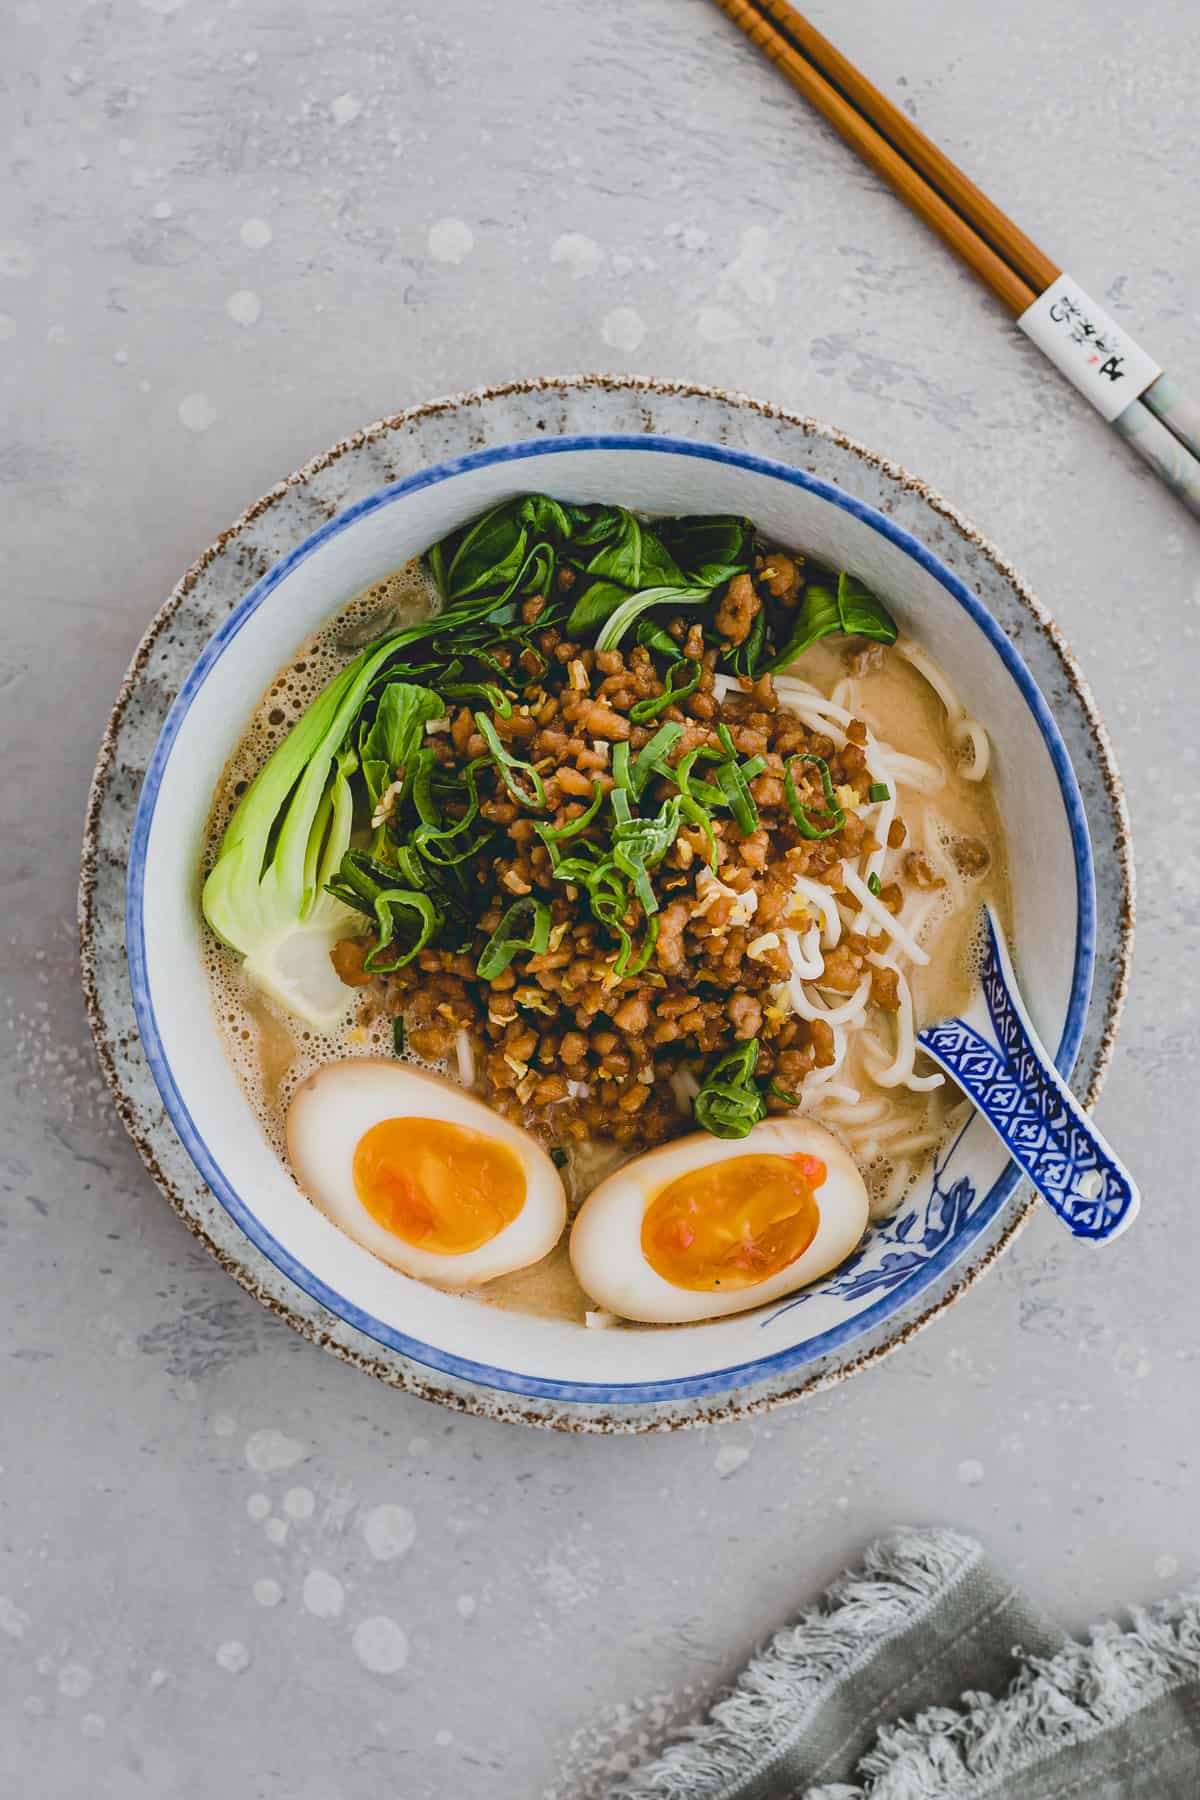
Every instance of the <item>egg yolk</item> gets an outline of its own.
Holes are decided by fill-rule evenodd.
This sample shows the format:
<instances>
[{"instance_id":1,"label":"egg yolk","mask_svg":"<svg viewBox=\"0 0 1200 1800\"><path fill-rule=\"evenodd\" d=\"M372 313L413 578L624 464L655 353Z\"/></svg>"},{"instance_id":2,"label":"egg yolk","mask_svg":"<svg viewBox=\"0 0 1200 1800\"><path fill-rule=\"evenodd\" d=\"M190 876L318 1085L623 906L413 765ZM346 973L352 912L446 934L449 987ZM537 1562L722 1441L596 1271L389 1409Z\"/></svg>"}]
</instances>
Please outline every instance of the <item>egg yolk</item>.
<instances>
[{"instance_id":1,"label":"egg yolk","mask_svg":"<svg viewBox=\"0 0 1200 1800\"><path fill-rule=\"evenodd\" d=\"M675 1287L696 1291L744 1289L762 1282L794 1262L815 1238L820 1212L813 1191L826 1179L827 1169L819 1159L805 1155L749 1154L688 1171L655 1194L642 1219L641 1248L648 1262L662 1278Z\"/></svg>"},{"instance_id":2,"label":"egg yolk","mask_svg":"<svg viewBox=\"0 0 1200 1800\"><path fill-rule=\"evenodd\" d=\"M379 1121L358 1140L353 1159L353 1183L359 1200L377 1224L411 1245L438 1255L462 1255L486 1245L519 1215L526 1197L525 1172L512 1148L481 1133L449 1121L402 1116Z\"/></svg>"}]
</instances>

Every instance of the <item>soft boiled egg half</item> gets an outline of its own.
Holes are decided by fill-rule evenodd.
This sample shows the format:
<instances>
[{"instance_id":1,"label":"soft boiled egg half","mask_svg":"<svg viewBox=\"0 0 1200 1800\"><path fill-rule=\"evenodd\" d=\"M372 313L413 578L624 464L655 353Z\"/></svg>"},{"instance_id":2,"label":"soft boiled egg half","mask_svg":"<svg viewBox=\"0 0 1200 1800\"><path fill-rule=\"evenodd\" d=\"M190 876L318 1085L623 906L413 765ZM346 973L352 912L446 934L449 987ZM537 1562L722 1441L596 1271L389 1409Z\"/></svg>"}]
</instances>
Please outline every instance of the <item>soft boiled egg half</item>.
<instances>
[{"instance_id":1,"label":"soft boiled egg half","mask_svg":"<svg viewBox=\"0 0 1200 1800\"><path fill-rule=\"evenodd\" d=\"M567 1214L563 1184L553 1162L528 1133L505 1120L449 1082L400 1063L374 1058L352 1058L322 1066L297 1088L287 1116L287 1151L299 1184L328 1217L367 1250L410 1276L447 1286L474 1286L542 1259L560 1238Z\"/></svg>"},{"instance_id":2,"label":"soft boiled egg half","mask_svg":"<svg viewBox=\"0 0 1200 1800\"><path fill-rule=\"evenodd\" d=\"M827 1131L804 1118L763 1121L740 1140L719 1140L704 1132L676 1140L629 1162L590 1192L575 1221L570 1238L570 1258L579 1283L600 1308L627 1319L655 1323L693 1322L740 1312L776 1299L822 1276L842 1262L860 1241L868 1221L868 1196L863 1179L848 1153Z\"/></svg>"}]
</instances>

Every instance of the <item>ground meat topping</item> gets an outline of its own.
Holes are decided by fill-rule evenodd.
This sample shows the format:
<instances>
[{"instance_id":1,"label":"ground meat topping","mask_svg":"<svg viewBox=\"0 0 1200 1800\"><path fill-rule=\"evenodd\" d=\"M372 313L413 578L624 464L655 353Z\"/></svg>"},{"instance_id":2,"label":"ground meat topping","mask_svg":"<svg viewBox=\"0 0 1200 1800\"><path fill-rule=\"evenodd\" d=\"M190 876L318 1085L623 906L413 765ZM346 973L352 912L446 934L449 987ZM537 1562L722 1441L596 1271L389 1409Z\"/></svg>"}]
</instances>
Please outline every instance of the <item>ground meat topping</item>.
<instances>
[{"instance_id":1,"label":"ground meat topping","mask_svg":"<svg viewBox=\"0 0 1200 1800\"><path fill-rule=\"evenodd\" d=\"M749 574L736 575L730 582L715 616L715 628L732 644L742 644L748 637L754 618L762 608L762 601Z\"/></svg>"},{"instance_id":2,"label":"ground meat topping","mask_svg":"<svg viewBox=\"0 0 1200 1800\"><path fill-rule=\"evenodd\" d=\"M526 790L536 774L546 807L533 810L513 794L477 725L477 701L449 704L448 725L427 739L439 769L453 774L474 763L480 818L493 832L471 862L469 878L493 897L462 944L434 943L380 980L379 1002L404 1018L409 1047L427 1061L453 1059L462 1032L470 1036L477 1084L494 1106L556 1142L606 1137L631 1145L651 1144L693 1127L671 1084L675 1073L758 1039L757 1080L775 1083L768 1106L779 1111L812 1070L835 1062L835 1034L822 1020L805 1020L774 997L792 967L780 932L799 918L794 881L804 875L840 891L842 864L874 844L859 812L870 787L866 725L853 720L844 747L811 730L779 703L771 676L746 677L719 702L714 681L719 653L693 618L665 618L662 629L699 671L693 691L675 700L665 692L666 677L643 645L597 652L552 625L537 633L524 703L493 719L495 732ZM613 790L665 726L672 742L637 794L640 822L669 817L681 791L673 773L690 755L692 780L710 784L721 757L747 759L752 828L744 829L730 809L678 817L676 834L648 873L657 908L649 919L640 906L598 918L583 878L589 848L613 839ZM802 560L771 551L727 585L711 624L727 645L746 644L765 603L795 605L805 582ZM795 756L823 759L845 817L827 838L803 834L788 804L784 774ZM848 939L827 955L824 985L849 996L869 977L872 1002L890 1011L898 1005L895 976L866 963L867 940ZM488 980L476 971L481 953L514 904L548 908L550 932L537 948L525 944ZM336 946L335 968L353 986L373 979L363 965L373 940L366 936ZM799 772L809 808L823 808L821 785L811 761ZM557 873L561 861L582 871L575 880ZM597 812L578 827L599 794ZM621 941L632 948L622 969Z\"/></svg>"}]
</instances>

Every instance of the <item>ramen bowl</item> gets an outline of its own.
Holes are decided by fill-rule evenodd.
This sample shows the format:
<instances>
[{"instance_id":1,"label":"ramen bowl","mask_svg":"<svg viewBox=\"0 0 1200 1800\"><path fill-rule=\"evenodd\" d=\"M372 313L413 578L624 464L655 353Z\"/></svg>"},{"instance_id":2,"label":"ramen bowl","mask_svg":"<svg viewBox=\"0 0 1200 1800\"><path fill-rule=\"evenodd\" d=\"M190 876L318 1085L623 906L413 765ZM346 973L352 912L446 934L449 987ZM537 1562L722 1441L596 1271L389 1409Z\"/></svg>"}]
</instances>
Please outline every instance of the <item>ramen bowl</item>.
<instances>
[{"instance_id":1,"label":"ramen bowl","mask_svg":"<svg viewBox=\"0 0 1200 1800\"><path fill-rule=\"evenodd\" d=\"M762 1407L804 1393L903 1341L993 1260L1033 1203L988 1127L974 1116L945 1146L897 1214L874 1225L854 1256L824 1280L772 1306L701 1325L603 1331L490 1306L413 1281L355 1244L306 1199L265 1135L227 1058L211 1000L199 899L199 868L213 789L261 695L298 645L355 594L488 506L530 489L578 501L616 501L649 513L746 513L769 540L798 547L829 566L850 568L884 599L902 628L934 653L993 742L995 792L1009 838L1014 956L1031 1016L1063 1073L1070 1074L1086 1028L1096 953L1096 895L1087 813L1067 747L1045 699L1002 622L945 559L883 511L811 469L726 443L629 431L594 431L493 443L410 472L345 506L265 571L235 603L181 684L147 764L129 844L126 928L130 992L146 1061L178 1142L209 1191L184 1207L190 1222L246 1285L308 1333L388 1380L459 1407L536 1423L615 1430L660 1428ZM1031 609L1030 634L1045 630Z\"/></svg>"}]
</instances>

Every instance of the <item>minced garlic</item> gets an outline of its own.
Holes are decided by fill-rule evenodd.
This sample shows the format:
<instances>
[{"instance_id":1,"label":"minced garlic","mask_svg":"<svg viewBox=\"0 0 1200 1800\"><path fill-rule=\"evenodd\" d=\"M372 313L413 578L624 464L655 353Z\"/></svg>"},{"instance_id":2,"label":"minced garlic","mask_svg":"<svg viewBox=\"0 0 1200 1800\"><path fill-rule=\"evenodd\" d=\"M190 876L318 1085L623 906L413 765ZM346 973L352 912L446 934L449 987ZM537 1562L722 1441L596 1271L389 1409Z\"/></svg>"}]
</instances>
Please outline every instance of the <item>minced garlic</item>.
<instances>
[{"instance_id":1,"label":"minced garlic","mask_svg":"<svg viewBox=\"0 0 1200 1800\"><path fill-rule=\"evenodd\" d=\"M381 796L372 816L371 823L372 829L378 829L389 821L395 811L397 801L403 790L404 784L403 778L392 782Z\"/></svg>"},{"instance_id":2,"label":"minced garlic","mask_svg":"<svg viewBox=\"0 0 1200 1800\"><path fill-rule=\"evenodd\" d=\"M779 947L780 941L778 933L774 931L768 931L756 938L747 946L746 953L748 957L756 960L761 959L769 951Z\"/></svg>"},{"instance_id":3,"label":"minced garlic","mask_svg":"<svg viewBox=\"0 0 1200 1800\"><path fill-rule=\"evenodd\" d=\"M728 898L733 903L725 926L731 928L747 925L758 909L758 892L752 888L743 893L736 890L724 883L706 866L697 873L696 884L700 899L693 911L693 917L703 917L720 897Z\"/></svg>"},{"instance_id":4,"label":"minced garlic","mask_svg":"<svg viewBox=\"0 0 1200 1800\"><path fill-rule=\"evenodd\" d=\"M551 1013L552 1009L543 990L536 986L523 986L516 989L513 997L519 1007L547 1014Z\"/></svg>"}]
</instances>

